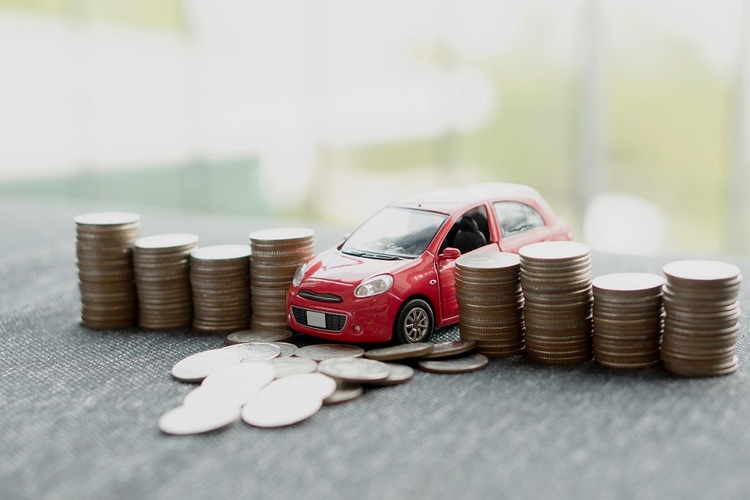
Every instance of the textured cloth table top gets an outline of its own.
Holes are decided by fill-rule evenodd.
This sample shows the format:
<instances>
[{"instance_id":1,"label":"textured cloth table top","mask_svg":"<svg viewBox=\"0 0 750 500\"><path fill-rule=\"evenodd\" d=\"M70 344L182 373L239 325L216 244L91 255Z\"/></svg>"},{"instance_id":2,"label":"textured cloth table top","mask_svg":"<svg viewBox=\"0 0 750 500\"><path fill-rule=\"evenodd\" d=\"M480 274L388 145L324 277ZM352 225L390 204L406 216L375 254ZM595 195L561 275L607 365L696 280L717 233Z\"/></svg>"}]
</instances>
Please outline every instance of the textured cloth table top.
<instances>
[{"instance_id":1,"label":"textured cloth table top","mask_svg":"<svg viewBox=\"0 0 750 500\"><path fill-rule=\"evenodd\" d=\"M156 426L160 415L179 404L193 386L172 380L169 369L188 354L225 345L225 335L200 335L185 331L148 332L139 329L92 331L79 326L80 296L77 288L73 217L80 213L118 208L142 213L141 235L186 231L200 235L202 244L246 243L249 232L270 227L305 225L315 230L317 251L333 246L346 230L290 221L158 211L154 209L0 199L0 498L98 499L109 498L167 499L218 498L530 498L746 498L750 491L750 364L748 315L740 316L739 371L731 376L691 380L674 376L659 368L632 372L612 371L590 363L564 367L542 366L521 357L492 360L486 370L462 375L443 375L420 372L406 385L369 389L358 401L324 408L311 419L291 428L260 430L239 422L224 430L197 436L164 436ZM627 271L660 273L664 264L679 257L640 257L593 254L594 276ZM750 310L747 283L740 292L743 311ZM732 259L748 278L750 270L746 259Z\"/></svg>"}]
</instances>

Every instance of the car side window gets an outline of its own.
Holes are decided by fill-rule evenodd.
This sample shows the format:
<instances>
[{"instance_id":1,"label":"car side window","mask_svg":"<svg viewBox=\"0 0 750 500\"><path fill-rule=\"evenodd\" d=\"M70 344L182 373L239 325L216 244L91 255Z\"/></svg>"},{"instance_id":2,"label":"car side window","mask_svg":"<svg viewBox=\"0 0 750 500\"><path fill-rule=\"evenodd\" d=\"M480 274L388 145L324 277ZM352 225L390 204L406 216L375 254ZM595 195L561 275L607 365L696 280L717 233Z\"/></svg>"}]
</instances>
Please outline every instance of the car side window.
<instances>
[{"instance_id":1,"label":"car side window","mask_svg":"<svg viewBox=\"0 0 750 500\"><path fill-rule=\"evenodd\" d=\"M486 208L483 204L465 212L462 216L458 218L449 231L440 248L440 254L446 247L451 247L459 249L463 255L464 254L488 244L490 240L489 227Z\"/></svg>"},{"instance_id":2,"label":"car side window","mask_svg":"<svg viewBox=\"0 0 750 500\"><path fill-rule=\"evenodd\" d=\"M541 215L533 208L523 203L510 201L494 202L494 207L503 237L509 237L535 228L544 226L544 221Z\"/></svg>"}]
</instances>

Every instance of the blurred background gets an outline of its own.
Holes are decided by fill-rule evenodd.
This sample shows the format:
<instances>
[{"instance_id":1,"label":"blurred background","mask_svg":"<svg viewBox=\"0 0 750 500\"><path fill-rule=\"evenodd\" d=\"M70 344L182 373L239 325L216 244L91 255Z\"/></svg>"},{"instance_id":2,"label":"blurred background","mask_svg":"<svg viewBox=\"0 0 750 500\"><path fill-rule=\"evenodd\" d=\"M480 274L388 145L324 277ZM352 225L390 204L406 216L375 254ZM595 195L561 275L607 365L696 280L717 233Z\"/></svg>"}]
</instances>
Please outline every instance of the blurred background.
<instances>
[{"instance_id":1,"label":"blurred background","mask_svg":"<svg viewBox=\"0 0 750 500\"><path fill-rule=\"evenodd\" d=\"M539 0L221 0L0 0L0 196L31 196L90 200L160 206L223 213L290 216L325 221L351 229L393 199L428 189L487 181L519 182L535 187L574 229L576 237L599 250L629 253L750 253L750 74L750 0L573 0L554 2Z\"/></svg>"}]
</instances>

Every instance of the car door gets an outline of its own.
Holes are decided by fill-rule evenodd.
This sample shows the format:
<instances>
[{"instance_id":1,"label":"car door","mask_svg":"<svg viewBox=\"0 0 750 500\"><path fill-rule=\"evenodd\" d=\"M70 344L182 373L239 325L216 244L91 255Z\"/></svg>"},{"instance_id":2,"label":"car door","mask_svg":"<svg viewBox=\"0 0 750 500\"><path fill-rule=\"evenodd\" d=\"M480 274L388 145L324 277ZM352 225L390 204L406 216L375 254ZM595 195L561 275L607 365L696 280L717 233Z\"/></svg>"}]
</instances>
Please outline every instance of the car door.
<instances>
[{"instance_id":1,"label":"car door","mask_svg":"<svg viewBox=\"0 0 750 500\"><path fill-rule=\"evenodd\" d=\"M439 326L450 324L458 321L459 311L455 289L455 271L456 253L448 256L445 252L446 248L458 248L454 245L461 246L463 250L460 254L491 251L499 251L496 233L490 229L490 221L487 215L487 205L481 204L466 211L457 217L453 225L442 242L436 264L440 294L440 317ZM467 219L474 223L466 223ZM462 232L468 234L462 236Z\"/></svg>"},{"instance_id":2,"label":"car door","mask_svg":"<svg viewBox=\"0 0 750 500\"><path fill-rule=\"evenodd\" d=\"M496 217L500 232L499 246L501 251L517 253L519 249L528 244L549 240L553 235L553 229L547 226L540 212L529 204L518 201L497 201L492 204L494 213Z\"/></svg>"}]
</instances>

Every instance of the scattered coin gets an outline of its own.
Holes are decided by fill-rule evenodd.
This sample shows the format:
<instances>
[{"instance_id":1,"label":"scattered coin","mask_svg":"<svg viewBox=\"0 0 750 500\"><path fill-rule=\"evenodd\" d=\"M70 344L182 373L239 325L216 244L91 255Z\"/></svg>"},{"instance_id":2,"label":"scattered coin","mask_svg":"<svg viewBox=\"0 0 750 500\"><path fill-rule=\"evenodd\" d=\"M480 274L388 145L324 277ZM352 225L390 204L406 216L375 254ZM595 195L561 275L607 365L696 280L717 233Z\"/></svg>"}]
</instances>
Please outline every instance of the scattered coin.
<instances>
[{"instance_id":1,"label":"scattered coin","mask_svg":"<svg viewBox=\"0 0 750 500\"><path fill-rule=\"evenodd\" d=\"M271 343L257 342L250 342L246 343L232 345L222 348L226 350L240 353L243 362L264 361L269 360L273 358L278 357L281 351L280 347Z\"/></svg>"},{"instance_id":2,"label":"scattered coin","mask_svg":"<svg viewBox=\"0 0 750 500\"><path fill-rule=\"evenodd\" d=\"M274 358L266 362L275 368L275 378L283 378L293 375L315 373L318 368L318 363L314 360L305 358L293 357L289 357L285 358Z\"/></svg>"},{"instance_id":3,"label":"scattered coin","mask_svg":"<svg viewBox=\"0 0 750 500\"><path fill-rule=\"evenodd\" d=\"M274 394L277 392L285 394L293 393L308 394L314 394L322 400L331 395L336 389L336 381L332 378L326 375L319 373L312 373L308 374L291 375L283 378L278 378L263 388L262 393L266 396Z\"/></svg>"},{"instance_id":4,"label":"scattered coin","mask_svg":"<svg viewBox=\"0 0 750 500\"><path fill-rule=\"evenodd\" d=\"M382 361L388 361L422 357L432 352L435 346L434 344L427 342L420 342L422 343L404 344L382 348L373 349L365 352L364 357L375 360Z\"/></svg>"},{"instance_id":5,"label":"scattered coin","mask_svg":"<svg viewBox=\"0 0 750 500\"><path fill-rule=\"evenodd\" d=\"M366 382L370 385L387 386L401 384L407 382L413 378L414 374L414 370L410 366L394 363L386 363L389 369L389 373L388 377L384 379Z\"/></svg>"},{"instance_id":6,"label":"scattered coin","mask_svg":"<svg viewBox=\"0 0 750 500\"><path fill-rule=\"evenodd\" d=\"M268 428L284 427L298 423L311 417L321 409L324 400L315 394L296 391L285 393L277 390L271 395L266 394L264 390L254 402L243 407L241 415L244 422L255 427Z\"/></svg>"},{"instance_id":7,"label":"scattered coin","mask_svg":"<svg viewBox=\"0 0 750 500\"><path fill-rule=\"evenodd\" d=\"M260 393L260 388L241 384L212 384L199 386L187 394L183 400L183 406L198 405L233 405L239 408L251 401L256 400Z\"/></svg>"},{"instance_id":8,"label":"scattered coin","mask_svg":"<svg viewBox=\"0 0 750 500\"><path fill-rule=\"evenodd\" d=\"M389 374L389 368L387 364L373 359L353 358L334 358L321 361L318 368L319 372L341 381L345 382L360 383L369 382L386 379Z\"/></svg>"},{"instance_id":9,"label":"scattered coin","mask_svg":"<svg viewBox=\"0 0 750 500\"><path fill-rule=\"evenodd\" d=\"M419 361L418 366L421 370L435 373L450 374L465 373L479 370L485 368L488 364L488 358L481 354L477 353L462 357L444 359Z\"/></svg>"},{"instance_id":10,"label":"scattered coin","mask_svg":"<svg viewBox=\"0 0 750 500\"><path fill-rule=\"evenodd\" d=\"M187 435L204 433L226 427L240 418L240 407L229 404L212 404L210 405L200 405L180 406L169 411L160 418L158 424L161 431L168 434L177 435Z\"/></svg>"},{"instance_id":11,"label":"scattered coin","mask_svg":"<svg viewBox=\"0 0 750 500\"><path fill-rule=\"evenodd\" d=\"M282 342L291 340L293 336L292 332L287 329L279 329L273 330L266 329L262 330L245 330L232 333L227 336L227 344L236 344L252 342Z\"/></svg>"},{"instance_id":12,"label":"scattered coin","mask_svg":"<svg viewBox=\"0 0 750 500\"><path fill-rule=\"evenodd\" d=\"M211 386L238 385L260 389L272 381L276 376L276 372L275 368L272 364L263 362L243 362L241 363L232 365L213 372L204 379L201 384L203 386Z\"/></svg>"},{"instance_id":13,"label":"scattered coin","mask_svg":"<svg viewBox=\"0 0 750 500\"><path fill-rule=\"evenodd\" d=\"M321 361L334 358L351 358L362 357L365 352L363 348L356 346L344 344L316 344L299 348L295 354L296 357L307 358L317 361Z\"/></svg>"},{"instance_id":14,"label":"scattered coin","mask_svg":"<svg viewBox=\"0 0 750 500\"><path fill-rule=\"evenodd\" d=\"M329 405L352 401L362 396L364 392L362 386L356 384L346 383L338 383L335 391L323 401L323 405Z\"/></svg>"},{"instance_id":15,"label":"scattered coin","mask_svg":"<svg viewBox=\"0 0 750 500\"><path fill-rule=\"evenodd\" d=\"M474 349L476 342L472 340L458 340L456 341L447 341L434 344L434 348L430 353L423 357L425 359L436 359L454 356L466 353Z\"/></svg>"},{"instance_id":16,"label":"scattered coin","mask_svg":"<svg viewBox=\"0 0 750 500\"><path fill-rule=\"evenodd\" d=\"M171 371L172 376L177 379L186 382L199 382L211 374L225 368L242 362L242 354L236 351L229 351L224 348L220 348L201 352L191 355L175 364Z\"/></svg>"},{"instance_id":17,"label":"scattered coin","mask_svg":"<svg viewBox=\"0 0 750 500\"><path fill-rule=\"evenodd\" d=\"M279 358L285 358L293 356L296 352L298 350L298 346L290 343L284 342L270 342L274 345L279 346L280 350Z\"/></svg>"}]
</instances>

